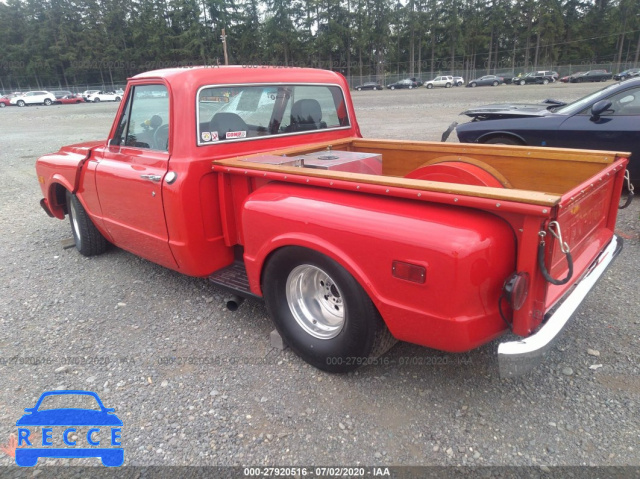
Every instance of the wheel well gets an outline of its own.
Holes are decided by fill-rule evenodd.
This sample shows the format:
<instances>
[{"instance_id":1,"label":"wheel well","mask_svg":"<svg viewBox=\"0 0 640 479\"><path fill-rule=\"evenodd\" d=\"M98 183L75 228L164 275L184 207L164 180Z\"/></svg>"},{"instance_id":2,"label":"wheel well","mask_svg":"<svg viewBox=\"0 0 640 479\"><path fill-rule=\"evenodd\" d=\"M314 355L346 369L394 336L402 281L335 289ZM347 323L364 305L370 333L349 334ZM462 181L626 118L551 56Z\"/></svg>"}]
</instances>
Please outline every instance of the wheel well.
<instances>
[{"instance_id":1,"label":"wheel well","mask_svg":"<svg viewBox=\"0 0 640 479\"><path fill-rule=\"evenodd\" d=\"M65 215L68 214L68 207L66 201L66 194L67 190L64 186L58 183L52 185L53 192L51 196L53 201L55 202L54 207L61 207Z\"/></svg>"},{"instance_id":2,"label":"wheel well","mask_svg":"<svg viewBox=\"0 0 640 479\"><path fill-rule=\"evenodd\" d=\"M502 137L507 138L516 142L520 145L527 145L523 138L519 137L519 136L512 133L506 132L494 132L485 135L479 138L478 141L480 143L485 143L491 139L498 138Z\"/></svg>"}]
</instances>

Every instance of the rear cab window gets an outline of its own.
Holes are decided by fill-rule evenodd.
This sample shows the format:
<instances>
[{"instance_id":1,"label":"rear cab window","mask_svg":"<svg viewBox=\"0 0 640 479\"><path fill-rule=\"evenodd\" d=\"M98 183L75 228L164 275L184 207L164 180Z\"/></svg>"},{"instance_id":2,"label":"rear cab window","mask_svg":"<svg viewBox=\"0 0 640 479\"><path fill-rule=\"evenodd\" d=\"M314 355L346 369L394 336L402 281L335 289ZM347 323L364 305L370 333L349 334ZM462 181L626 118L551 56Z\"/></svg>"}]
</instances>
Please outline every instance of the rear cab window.
<instances>
[{"instance_id":1,"label":"rear cab window","mask_svg":"<svg viewBox=\"0 0 640 479\"><path fill-rule=\"evenodd\" d=\"M197 144L201 146L215 144L220 142L254 140L269 136L300 134L322 130L349 128L350 124L343 93L340 87L332 85L280 85L250 85L208 86L199 89L197 97Z\"/></svg>"}]
</instances>

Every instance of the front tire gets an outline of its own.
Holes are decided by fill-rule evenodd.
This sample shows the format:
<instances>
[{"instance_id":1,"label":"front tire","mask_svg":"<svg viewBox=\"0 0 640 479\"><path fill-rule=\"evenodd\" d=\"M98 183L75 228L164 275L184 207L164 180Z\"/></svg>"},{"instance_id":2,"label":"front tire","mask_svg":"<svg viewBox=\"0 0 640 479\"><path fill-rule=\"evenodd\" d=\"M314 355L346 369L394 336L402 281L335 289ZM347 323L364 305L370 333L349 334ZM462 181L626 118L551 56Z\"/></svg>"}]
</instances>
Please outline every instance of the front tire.
<instances>
[{"instance_id":1,"label":"front tire","mask_svg":"<svg viewBox=\"0 0 640 479\"><path fill-rule=\"evenodd\" d=\"M68 190L66 194L67 208L72 232L76 248L83 256L92 256L104 253L107 247L107 241L101 233L97 229L89 217L76 195L72 194Z\"/></svg>"},{"instance_id":2,"label":"front tire","mask_svg":"<svg viewBox=\"0 0 640 479\"><path fill-rule=\"evenodd\" d=\"M522 80L518 83L522 86L523 84L524 86L526 82L524 81L526 80Z\"/></svg>"},{"instance_id":3,"label":"front tire","mask_svg":"<svg viewBox=\"0 0 640 479\"><path fill-rule=\"evenodd\" d=\"M355 89L358 91L361 91L363 89L359 87Z\"/></svg>"},{"instance_id":4,"label":"front tire","mask_svg":"<svg viewBox=\"0 0 640 479\"><path fill-rule=\"evenodd\" d=\"M347 372L369 363L390 348L395 342L371 300L353 276L334 260L315 251L299 247L288 247L279 250L269 259L263 277L263 292L267 308L280 335L296 354L308 363L321 370L336 373Z\"/></svg>"},{"instance_id":5,"label":"front tire","mask_svg":"<svg viewBox=\"0 0 640 479\"><path fill-rule=\"evenodd\" d=\"M26 105L24 101L23 100L19 100L18 102L17 100L17 106L20 107L24 107Z\"/></svg>"},{"instance_id":6,"label":"front tire","mask_svg":"<svg viewBox=\"0 0 640 479\"><path fill-rule=\"evenodd\" d=\"M426 87L427 89L431 89L433 88L433 84L427 84Z\"/></svg>"},{"instance_id":7,"label":"front tire","mask_svg":"<svg viewBox=\"0 0 640 479\"><path fill-rule=\"evenodd\" d=\"M396 88L393 86L391 86L390 89L393 90Z\"/></svg>"},{"instance_id":8,"label":"front tire","mask_svg":"<svg viewBox=\"0 0 640 479\"><path fill-rule=\"evenodd\" d=\"M96 103L100 102L101 101L100 98L94 98L93 102Z\"/></svg>"}]
</instances>

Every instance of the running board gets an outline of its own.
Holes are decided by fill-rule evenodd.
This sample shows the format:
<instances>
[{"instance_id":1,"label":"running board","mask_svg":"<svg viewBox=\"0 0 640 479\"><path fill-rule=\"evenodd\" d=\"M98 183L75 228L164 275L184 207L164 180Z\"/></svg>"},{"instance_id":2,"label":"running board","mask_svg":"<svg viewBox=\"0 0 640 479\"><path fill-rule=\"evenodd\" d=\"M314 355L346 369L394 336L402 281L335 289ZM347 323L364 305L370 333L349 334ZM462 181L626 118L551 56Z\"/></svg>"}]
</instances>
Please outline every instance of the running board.
<instances>
[{"instance_id":1,"label":"running board","mask_svg":"<svg viewBox=\"0 0 640 479\"><path fill-rule=\"evenodd\" d=\"M252 298L263 299L250 291L249 282L244 264L240 261L236 261L229 266L221 269L213 273L208 279L215 285L232 293L245 298Z\"/></svg>"}]
</instances>

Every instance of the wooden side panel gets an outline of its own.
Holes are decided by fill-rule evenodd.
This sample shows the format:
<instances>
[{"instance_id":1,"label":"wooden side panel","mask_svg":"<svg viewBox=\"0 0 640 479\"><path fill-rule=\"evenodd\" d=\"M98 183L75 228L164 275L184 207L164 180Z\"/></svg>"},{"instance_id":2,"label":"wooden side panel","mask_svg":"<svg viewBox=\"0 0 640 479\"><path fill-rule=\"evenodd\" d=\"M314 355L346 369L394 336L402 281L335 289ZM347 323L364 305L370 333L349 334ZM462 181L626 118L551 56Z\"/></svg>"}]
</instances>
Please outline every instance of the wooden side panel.
<instances>
[{"instance_id":1,"label":"wooden side panel","mask_svg":"<svg viewBox=\"0 0 640 479\"><path fill-rule=\"evenodd\" d=\"M430 142L413 142L386 140L357 139L352 142L353 151L364 151L382 154L383 160L383 175L402 177L427 162L433 161L445 156L453 156L470 157L486 163L497 170L508 179L513 188L559 194L568 191L597 173L618 158L629 154L622 153L588 150L568 150L564 149L499 145L480 145L450 144Z\"/></svg>"}]
</instances>

